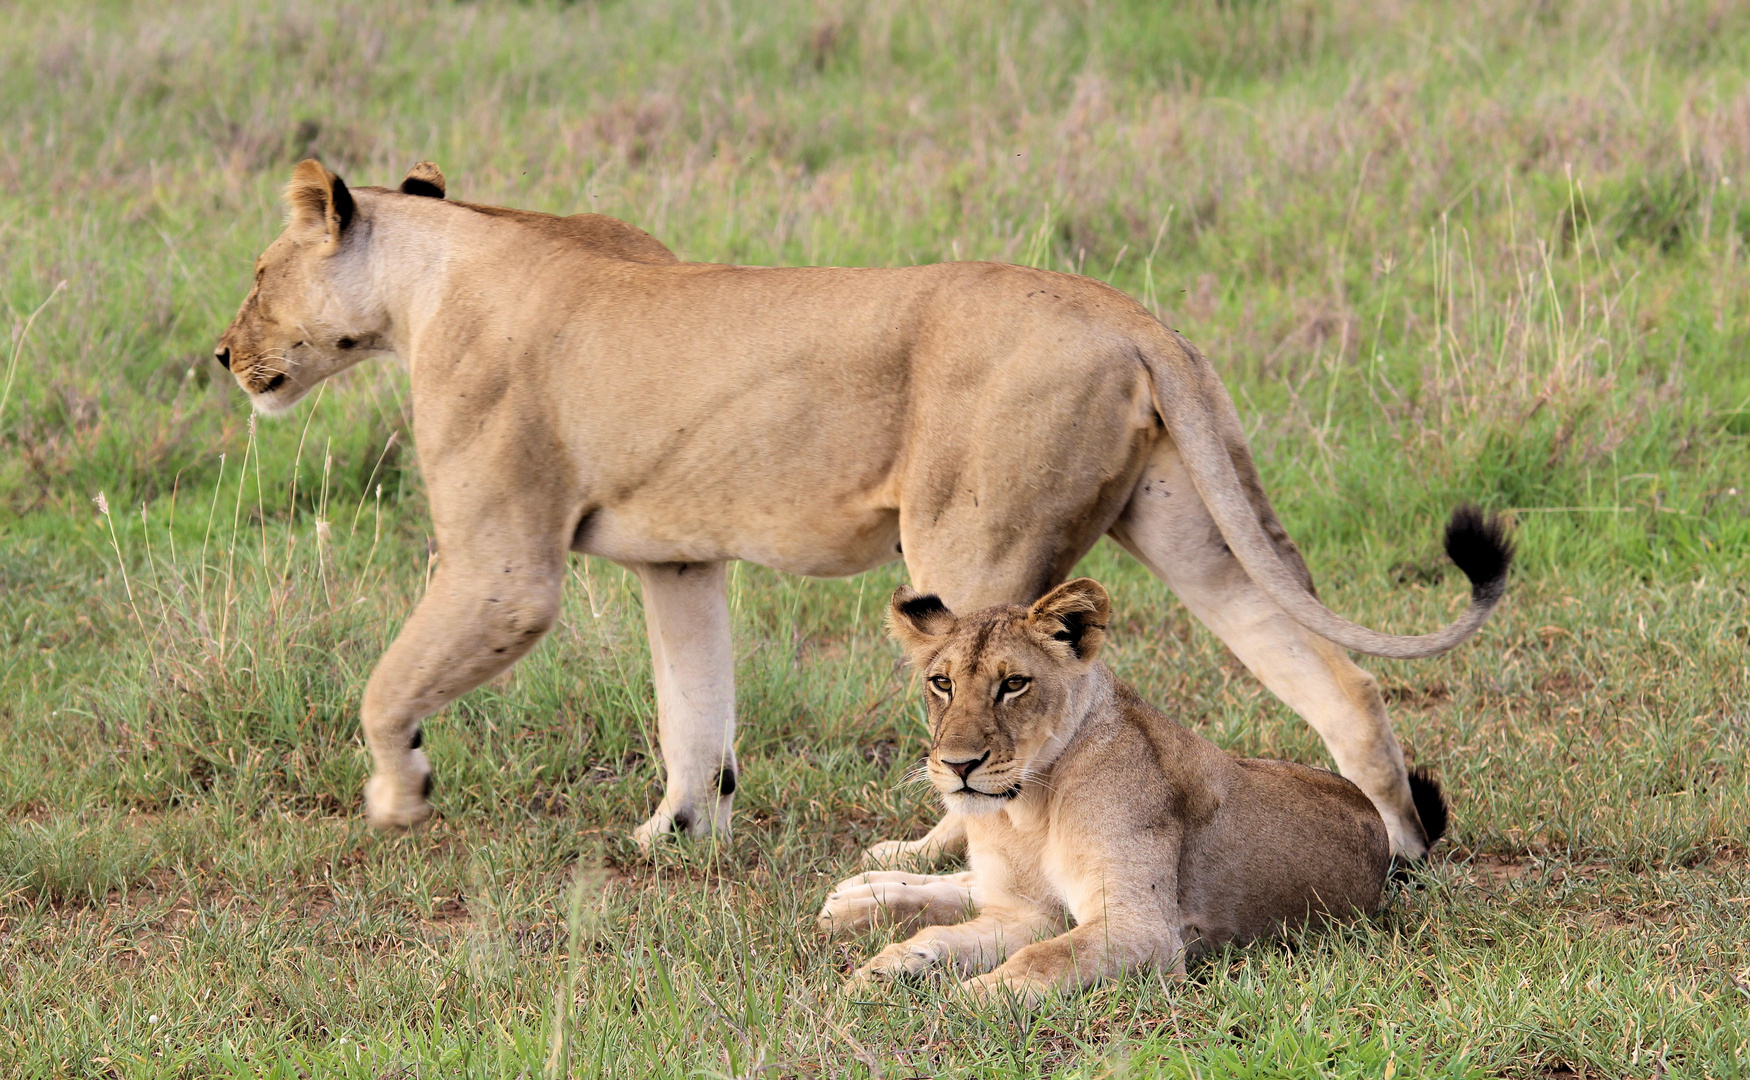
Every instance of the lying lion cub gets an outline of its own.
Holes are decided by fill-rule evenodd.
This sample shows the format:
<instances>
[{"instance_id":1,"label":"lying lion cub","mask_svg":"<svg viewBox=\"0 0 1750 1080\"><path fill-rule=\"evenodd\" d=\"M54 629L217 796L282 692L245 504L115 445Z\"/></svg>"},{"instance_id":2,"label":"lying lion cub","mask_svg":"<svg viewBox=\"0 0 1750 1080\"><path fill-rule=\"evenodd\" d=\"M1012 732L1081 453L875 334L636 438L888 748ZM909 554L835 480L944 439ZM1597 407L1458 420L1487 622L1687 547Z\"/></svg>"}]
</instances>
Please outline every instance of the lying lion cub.
<instances>
[{"instance_id":1,"label":"lying lion cub","mask_svg":"<svg viewBox=\"0 0 1750 1080\"><path fill-rule=\"evenodd\" d=\"M1064 583L1029 608L1001 605L958 619L937 598L902 587L893 597L888 626L926 682L932 741L926 768L948 811L966 816L970 871L943 877L872 872L847 880L831 894L819 918L829 933L865 927L885 919L926 928L879 953L852 976L852 988L949 963L972 978L964 987L980 994L1000 986L1031 1002L1050 990L1085 987L1126 969L1157 966L1182 974L1186 960L1218 945L1280 932L1311 917L1376 911L1392 854L1382 817L1356 786L1330 772L1281 761L1237 759L1156 711L1097 662L1110 599L1100 584L1085 578ZM1445 829L1445 803L1432 779L1412 773L1415 803L1432 843Z\"/></svg>"}]
</instances>

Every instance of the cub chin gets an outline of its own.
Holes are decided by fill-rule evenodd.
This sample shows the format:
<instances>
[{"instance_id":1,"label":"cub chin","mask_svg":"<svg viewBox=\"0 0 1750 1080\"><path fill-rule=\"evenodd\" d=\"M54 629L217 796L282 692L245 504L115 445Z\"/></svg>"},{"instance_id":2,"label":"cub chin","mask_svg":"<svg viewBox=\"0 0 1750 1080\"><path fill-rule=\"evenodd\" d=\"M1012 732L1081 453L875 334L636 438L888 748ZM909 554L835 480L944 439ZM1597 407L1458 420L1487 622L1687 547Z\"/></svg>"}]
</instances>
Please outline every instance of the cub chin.
<instances>
[{"instance_id":1,"label":"cub chin","mask_svg":"<svg viewBox=\"0 0 1750 1080\"><path fill-rule=\"evenodd\" d=\"M851 989L945 965L970 978L961 987L980 996L999 988L1032 1003L1047 992L1083 988L1128 969L1157 968L1182 974L1187 960L1222 944L1276 934L1314 919L1375 912L1390 865L1390 845L1382 817L1357 787L1331 772L1280 761L1237 759L1153 709L1097 662L1111 605L1105 590L1091 579L1077 579L1055 589L1029 608L1003 605L958 618L936 598L901 587L889 607L888 626L924 679L931 727L927 772L949 811L966 815L969 871L943 877L874 871L845 881L830 895L818 921L834 934L889 921L923 930L879 952L851 977ZM1416 772L1409 777L1430 843L1444 831L1446 805L1434 781Z\"/></svg>"}]
</instances>

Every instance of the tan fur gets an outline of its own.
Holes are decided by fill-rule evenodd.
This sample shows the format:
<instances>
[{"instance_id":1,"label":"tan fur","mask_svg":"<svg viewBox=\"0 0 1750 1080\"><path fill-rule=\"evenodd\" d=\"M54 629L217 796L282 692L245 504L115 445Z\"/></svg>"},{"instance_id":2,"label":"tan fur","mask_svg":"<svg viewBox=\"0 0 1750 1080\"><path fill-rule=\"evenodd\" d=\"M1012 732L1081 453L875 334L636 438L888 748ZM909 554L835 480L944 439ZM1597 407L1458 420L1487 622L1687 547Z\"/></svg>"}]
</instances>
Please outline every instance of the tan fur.
<instances>
[{"instance_id":1,"label":"tan fur","mask_svg":"<svg viewBox=\"0 0 1750 1080\"><path fill-rule=\"evenodd\" d=\"M1391 857L1384 821L1359 789L1332 773L1279 761L1237 760L1154 710L1096 661L1110 604L1104 589L1089 579L1061 585L1030 608L1003 605L958 619L907 588L895 594L889 625L925 682L931 725L928 776L949 810L967 822L969 872L940 878L867 874L840 884L820 914L821 927L835 934L887 921L926 928L884 950L857 970L851 987L946 966L973 977L964 988L979 994L1002 988L1032 1003L1046 993L1080 988L1127 970L1152 967L1182 974L1186 959L1222 944L1275 934L1315 917L1371 913L1377 908Z\"/></svg>"},{"instance_id":2,"label":"tan fur","mask_svg":"<svg viewBox=\"0 0 1750 1080\"><path fill-rule=\"evenodd\" d=\"M370 355L396 353L411 369L414 429L441 557L429 590L366 686L361 717L376 766L365 800L373 823L402 828L426 817L430 767L416 745L419 720L513 664L554 622L569 552L598 554L633 568L645 590L668 792L637 835L727 828L734 780L734 698L723 563L740 558L807 575L851 575L904 556L913 582L966 609L1033 599L1058 582L1107 531L1170 582L1272 688L1320 729L1338 760L1380 806L1399 848L1414 856L1424 848L1398 748L1370 680L1321 634L1411 653L1444 647L1475 628L1487 606L1430 638L1388 638L1341 621L1313 598L1304 564L1269 508L1228 397L1204 357L1125 295L1090 279L1007 265L960 263L894 269L764 268L682 263L647 233L600 215L556 216L449 201L438 167L422 161L398 190L351 189L317 162L299 163L287 192L288 226L257 261L255 283L216 351L263 413L283 412L326 377ZM922 842L878 844L874 857L953 851L963 830L952 816Z\"/></svg>"}]
</instances>

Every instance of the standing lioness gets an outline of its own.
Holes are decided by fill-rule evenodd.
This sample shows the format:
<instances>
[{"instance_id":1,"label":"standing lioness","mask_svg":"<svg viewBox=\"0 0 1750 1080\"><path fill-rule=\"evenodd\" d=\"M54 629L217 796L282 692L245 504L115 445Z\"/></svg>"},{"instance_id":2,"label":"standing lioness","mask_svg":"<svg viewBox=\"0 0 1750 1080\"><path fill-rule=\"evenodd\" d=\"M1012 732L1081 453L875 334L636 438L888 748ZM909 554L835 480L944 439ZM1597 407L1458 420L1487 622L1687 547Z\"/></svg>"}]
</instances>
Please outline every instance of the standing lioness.
<instances>
[{"instance_id":1,"label":"standing lioness","mask_svg":"<svg viewBox=\"0 0 1750 1080\"><path fill-rule=\"evenodd\" d=\"M325 378L371 355L397 353L410 367L414 429L440 555L429 589L367 683L361 717L375 768L364 797L373 824L405 828L427 817L431 770L421 749L420 720L514 664L555 622L569 552L597 554L629 566L642 581L668 790L637 836L727 829L735 784L733 664L724 562L740 558L807 575L850 575L903 557L913 582L965 610L1034 599L1057 583L1107 533L1164 579L1264 683L1318 729L1342 770L1378 805L1396 850L1415 857L1426 848L1401 756L1373 679L1350 663L1343 648L1396 657L1431 656L1480 627L1501 596L1508 559L1500 534L1473 515L1455 515L1447 546L1474 586L1469 610L1446 630L1419 638L1382 635L1340 619L1315 599L1305 566L1264 496L1233 405L1206 359L1127 296L1090 279L1006 265L968 262L897 269L776 269L682 263L647 234L597 214L567 218L447 201L437 167L420 163L397 190L351 189L314 159L298 164L287 192L288 225L257 261L254 285L215 352L264 413L283 412ZM962 831L952 814L921 842L881 846L877 854L953 847Z\"/></svg>"},{"instance_id":2,"label":"standing lioness","mask_svg":"<svg viewBox=\"0 0 1750 1080\"><path fill-rule=\"evenodd\" d=\"M928 776L949 810L967 823L969 871L929 878L878 871L843 882L828 899L819 921L829 931L859 928L880 920L935 924L883 950L853 975L852 986L945 966L979 977L964 985L975 992L1001 986L1029 1001L1048 991L1080 988L1125 970L1153 966L1183 973L1186 959L1215 946L1280 932L1318 916L1374 912L1391 862L1383 819L1358 788L1333 773L1279 761L1236 759L1151 708L1097 661L1110 609L1105 589L1087 578L1060 585L1029 608L1001 605L957 619L937 598L901 587L889 608L889 626L925 682L931 729ZM1430 843L1444 830L1445 805L1433 781L1410 776Z\"/></svg>"}]
</instances>

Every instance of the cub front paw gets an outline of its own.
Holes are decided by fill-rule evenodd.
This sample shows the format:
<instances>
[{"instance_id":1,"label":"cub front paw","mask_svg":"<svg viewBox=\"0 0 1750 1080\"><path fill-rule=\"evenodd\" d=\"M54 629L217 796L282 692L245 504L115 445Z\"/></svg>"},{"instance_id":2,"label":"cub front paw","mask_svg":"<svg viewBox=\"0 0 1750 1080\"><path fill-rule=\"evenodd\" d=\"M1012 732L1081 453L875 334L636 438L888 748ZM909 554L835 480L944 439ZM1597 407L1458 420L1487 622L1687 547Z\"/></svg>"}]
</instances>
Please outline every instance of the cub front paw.
<instances>
[{"instance_id":1,"label":"cub front paw","mask_svg":"<svg viewBox=\"0 0 1750 1080\"><path fill-rule=\"evenodd\" d=\"M838 883L829 894L817 918L817 929L829 936L851 934L901 920L918 906L910 897L910 887L928 883L931 878L892 871L876 871L857 874Z\"/></svg>"},{"instance_id":2,"label":"cub front paw","mask_svg":"<svg viewBox=\"0 0 1750 1080\"><path fill-rule=\"evenodd\" d=\"M1011 1000L1028 1009L1036 1008L1050 992L1051 986L1038 980L1023 976L1003 975L998 972L991 972L962 982L955 987L955 994L975 1005L984 1006L1000 1001Z\"/></svg>"},{"instance_id":3,"label":"cub front paw","mask_svg":"<svg viewBox=\"0 0 1750 1080\"><path fill-rule=\"evenodd\" d=\"M860 860L862 866L875 869L891 867L912 861L913 845L908 841L888 840L878 842L865 849Z\"/></svg>"},{"instance_id":4,"label":"cub front paw","mask_svg":"<svg viewBox=\"0 0 1750 1080\"><path fill-rule=\"evenodd\" d=\"M881 984L924 974L936 965L937 957L928 947L902 942L890 945L860 967L846 981L846 991L852 993L869 990Z\"/></svg>"},{"instance_id":5,"label":"cub front paw","mask_svg":"<svg viewBox=\"0 0 1750 1080\"><path fill-rule=\"evenodd\" d=\"M816 924L819 931L829 937L854 934L873 927L879 922L881 905L868 896L843 896L835 894L828 897L817 916Z\"/></svg>"}]
</instances>

